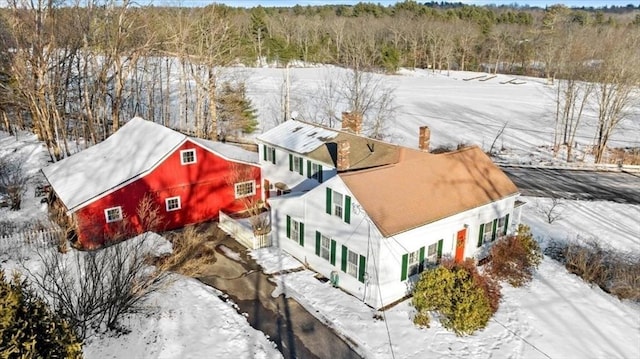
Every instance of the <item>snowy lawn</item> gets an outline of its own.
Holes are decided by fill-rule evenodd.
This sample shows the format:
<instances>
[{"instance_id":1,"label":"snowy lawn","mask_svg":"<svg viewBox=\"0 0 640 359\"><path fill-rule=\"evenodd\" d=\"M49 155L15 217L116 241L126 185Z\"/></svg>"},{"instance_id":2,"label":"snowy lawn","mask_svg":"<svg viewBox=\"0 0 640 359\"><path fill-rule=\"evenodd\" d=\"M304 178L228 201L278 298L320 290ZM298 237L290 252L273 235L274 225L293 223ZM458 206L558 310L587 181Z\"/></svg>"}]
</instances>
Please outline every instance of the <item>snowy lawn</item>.
<instances>
[{"instance_id":1,"label":"snowy lawn","mask_svg":"<svg viewBox=\"0 0 640 359\"><path fill-rule=\"evenodd\" d=\"M306 270L275 276L280 285L273 295L285 291L339 332L357 343L362 354L369 358L390 358L392 351L396 358L640 358L640 304L621 301L586 284L549 258L545 258L530 285L519 289L504 285L501 306L487 328L471 336L457 337L434 321L429 329L416 328L411 321L412 309L407 300L384 312L384 320L374 319L374 311L355 298L313 278L314 273ZM396 88L397 117L389 126L389 140L417 148L418 126L429 125L432 131L432 148L443 145L455 145L462 142L476 144L488 150L503 125L507 127L495 144L507 161L522 163L548 163L551 159L549 147L553 140L555 87L547 85L543 79L520 78L521 85L500 84L513 77L500 75L486 82L462 80L479 74L465 72L435 73L425 70L401 70L400 75L383 77L384 82ZM106 336L90 340L84 347L86 358L271 358L282 356L261 332L255 331L231 304L219 298L220 292L189 278L177 277L173 283L150 298L148 312L130 316L124 324L131 329L130 333L116 337ZM595 238L621 250L640 253L640 207L606 202L564 201L563 216L551 224L546 223L542 214L535 210L535 201L543 205L552 200L528 198L522 217L539 239ZM24 223L47 218L45 209L34 195L33 186L39 179L38 171L50 160L46 150L32 134L19 134L19 141L0 131L0 155L19 154L25 158L25 168L35 179L26 194L22 212L13 212L0 207L0 222ZM247 75L247 91L257 109L262 131L273 127L280 118L281 86L284 78L282 69L241 69ZM292 108L308 120L319 106L318 90L325 78L342 70L321 67L292 70ZM269 274L301 268L301 264L277 249L265 249L251 252ZM624 122L611 140L613 146L640 146L640 117L634 116ZM589 155L581 152L593 139L594 111L589 108L577 136L577 155L589 162ZM0 252L0 266L9 269L17 267L17 263Z\"/></svg>"},{"instance_id":2,"label":"snowy lawn","mask_svg":"<svg viewBox=\"0 0 640 359\"><path fill-rule=\"evenodd\" d=\"M276 276L279 287L272 295L284 294L294 298L331 327L357 343L361 354L368 358L389 358L393 354L398 358L444 358L461 357L486 358L640 358L640 304L619 300L596 287L592 287L576 276L568 273L564 267L546 256L531 283L523 288L514 288L505 283L502 290L503 296L499 310L485 329L467 337L459 337L444 328L434 319L431 328L418 328L411 323L413 310L408 299L386 311L384 321L373 319L375 312L357 299L314 278L315 273L307 270ZM551 199L525 198L530 203L523 214L524 222L532 226L534 235L539 238L575 238L576 234L587 235L604 241L613 247L638 253L640 230L637 219L640 207L607 202L563 201L566 206L562 217L551 225L545 224L543 216L530 202L545 202ZM272 272L295 268L288 255L272 248L257 250L250 252L267 271Z\"/></svg>"}]
</instances>

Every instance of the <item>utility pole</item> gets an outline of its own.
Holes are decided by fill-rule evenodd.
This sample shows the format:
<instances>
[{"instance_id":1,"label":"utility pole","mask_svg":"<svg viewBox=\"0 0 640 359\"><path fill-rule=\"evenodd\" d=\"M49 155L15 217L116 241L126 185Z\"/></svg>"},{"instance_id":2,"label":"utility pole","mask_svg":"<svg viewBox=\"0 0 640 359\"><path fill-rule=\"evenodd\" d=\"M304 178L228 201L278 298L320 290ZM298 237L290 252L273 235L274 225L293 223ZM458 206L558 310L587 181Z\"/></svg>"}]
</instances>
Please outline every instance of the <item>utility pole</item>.
<instances>
[{"instance_id":1,"label":"utility pole","mask_svg":"<svg viewBox=\"0 0 640 359\"><path fill-rule=\"evenodd\" d=\"M288 61L285 67L285 84L284 105L284 121L288 121L290 118L290 85L289 68L289 64Z\"/></svg>"}]
</instances>

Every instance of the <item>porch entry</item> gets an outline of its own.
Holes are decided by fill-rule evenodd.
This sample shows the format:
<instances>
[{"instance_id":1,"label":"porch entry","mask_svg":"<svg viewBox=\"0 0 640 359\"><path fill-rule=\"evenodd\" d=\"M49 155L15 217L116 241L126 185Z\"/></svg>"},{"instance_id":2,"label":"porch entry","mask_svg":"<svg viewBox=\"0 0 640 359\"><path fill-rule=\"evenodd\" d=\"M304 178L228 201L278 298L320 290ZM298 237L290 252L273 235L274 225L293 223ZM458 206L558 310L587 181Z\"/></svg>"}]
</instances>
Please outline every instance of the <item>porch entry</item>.
<instances>
[{"instance_id":1,"label":"porch entry","mask_svg":"<svg viewBox=\"0 0 640 359\"><path fill-rule=\"evenodd\" d=\"M465 228L457 232L456 241L456 243L455 262L459 263L463 261L464 261L464 254L466 238L467 229Z\"/></svg>"}]
</instances>

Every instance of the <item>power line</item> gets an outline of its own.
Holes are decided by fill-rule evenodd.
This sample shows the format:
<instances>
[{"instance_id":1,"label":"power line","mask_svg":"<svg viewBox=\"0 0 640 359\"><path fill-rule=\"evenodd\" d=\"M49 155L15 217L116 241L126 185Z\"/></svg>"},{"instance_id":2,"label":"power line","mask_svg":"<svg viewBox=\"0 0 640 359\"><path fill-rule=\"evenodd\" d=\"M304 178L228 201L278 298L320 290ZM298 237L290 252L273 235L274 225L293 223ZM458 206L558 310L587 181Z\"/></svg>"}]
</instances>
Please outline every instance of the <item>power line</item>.
<instances>
[{"instance_id":1,"label":"power line","mask_svg":"<svg viewBox=\"0 0 640 359\"><path fill-rule=\"evenodd\" d=\"M503 327L512 334L533 348L537 351L539 352L547 358L552 359L551 357L533 344L528 341L524 338L519 335L497 320L493 318L490 319Z\"/></svg>"}]
</instances>

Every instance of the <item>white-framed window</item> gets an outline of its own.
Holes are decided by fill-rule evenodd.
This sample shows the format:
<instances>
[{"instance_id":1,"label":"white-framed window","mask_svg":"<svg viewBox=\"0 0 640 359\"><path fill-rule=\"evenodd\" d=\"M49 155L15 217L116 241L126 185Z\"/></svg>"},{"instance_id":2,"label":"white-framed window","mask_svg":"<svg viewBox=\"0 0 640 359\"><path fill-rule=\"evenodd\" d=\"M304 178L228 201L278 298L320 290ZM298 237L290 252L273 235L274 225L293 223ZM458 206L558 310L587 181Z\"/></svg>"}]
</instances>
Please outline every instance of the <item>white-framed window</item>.
<instances>
[{"instance_id":1,"label":"white-framed window","mask_svg":"<svg viewBox=\"0 0 640 359\"><path fill-rule=\"evenodd\" d=\"M433 244L428 246L427 249L427 255L425 259L426 263L429 264L437 264L438 260L437 255L437 242Z\"/></svg>"},{"instance_id":2,"label":"white-framed window","mask_svg":"<svg viewBox=\"0 0 640 359\"><path fill-rule=\"evenodd\" d=\"M337 216L338 217L343 218L343 196L340 192L333 191L332 202L333 209L332 210L333 215Z\"/></svg>"},{"instance_id":3,"label":"white-framed window","mask_svg":"<svg viewBox=\"0 0 640 359\"><path fill-rule=\"evenodd\" d=\"M325 235L321 235L320 250L320 256L328 261L330 260L331 242L330 238L326 237Z\"/></svg>"},{"instance_id":4,"label":"white-framed window","mask_svg":"<svg viewBox=\"0 0 640 359\"><path fill-rule=\"evenodd\" d=\"M196 163L197 159L196 157L196 153L195 149L188 149L186 150L181 150L180 152L181 164L184 165L195 163Z\"/></svg>"},{"instance_id":5,"label":"white-framed window","mask_svg":"<svg viewBox=\"0 0 640 359\"><path fill-rule=\"evenodd\" d=\"M492 240L493 228L493 221L490 221L484 224L483 237L483 243L486 243L491 241Z\"/></svg>"},{"instance_id":6,"label":"white-framed window","mask_svg":"<svg viewBox=\"0 0 640 359\"><path fill-rule=\"evenodd\" d=\"M291 223L290 238L298 242L299 242L300 234L300 222L297 221L293 219L291 219Z\"/></svg>"},{"instance_id":7,"label":"white-framed window","mask_svg":"<svg viewBox=\"0 0 640 359\"><path fill-rule=\"evenodd\" d=\"M175 196L177 197L170 197L165 199L166 209L167 212L173 211L181 209L181 200L179 196Z\"/></svg>"},{"instance_id":8,"label":"white-framed window","mask_svg":"<svg viewBox=\"0 0 640 359\"><path fill-rule=\"evenodd\" d=\"M303 174L303 158L299 157L293 156L293 171L299 173L299 174Z\"/></svg>"},{"instance_id":9,"label":"white-framed window","mask_svg":"<svg viewBox=\"0 0 640 359\"><path fill-rule=\"evenodd\" d=\"M105 215L106 223L110 223L120 221L123 219L122 208L119 206L116 207L108 208L104 210Z\"/></svg>"},{"instance_id":10,"label":"white-framed window","mask_svg":"<svg viewBox=\"0 0 640 359\"><path fill-rule=\"evenodd\" d=\"M274 147L266 146L264 148L265 152L264 157L265 160L274 164L276 163L275 150L275 148Z\"/></svg>"},{"instance_id":11,"label":"white-framed window","mask_svg":"<svg viewBox=\"0 0 640 359\"><path fill-rule=\"evenodd\" d=\"M252 180L250 181L240 182L235 184L235 197L236 199L255 195L255 182L256 181Z\"/></svg>"},{"instance_id":12,"label":"white-framed window","mask_svg":"<svg viewBox=\"0 0 640 359\"><path fill-rule=\"evenodd\" d=\"M418 273L420 269L419 256L419 251L417 251L409 253L408 260L408 275L411 276Z\"/></svg>"},{"instance_id":13,"label":"white-framed window","mask_svg":"<svg viewBox=\"0 0 640 359\"><path fill-rule=\"evenodd\" d=\"M312 162L309 167L308 169L310 172L308 175L309 178L312 178L316 180L321 183L322 183L323 180L322 175L322 167L320 164Z\"/></svg>"},{"instance_id":14,"label":"white-framed window","mask_svg":"<svg viewBox=\"0 0 640 359\"><path fill-rule=\"evenodd\" d=\"M499 217L497 224L497 236L499 237L503 237L507 234L506 231L507 230L506 225L507 218L508 217L504 216L500 218Z\"/></svg>"},{"instance_id":15,"label":"white-framed window","mask_svg":"<svg viewBox=\"0 0 640 359\"><path fill-rule=\"evenodd\" d=\"M348 251L347 266L347 274L357 278L358 276L358 263L359 257L357 253L350 250Z\"/></svg>"}]
</instances>

